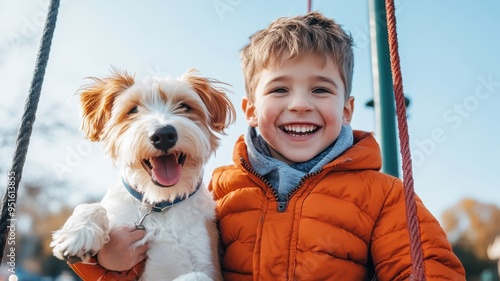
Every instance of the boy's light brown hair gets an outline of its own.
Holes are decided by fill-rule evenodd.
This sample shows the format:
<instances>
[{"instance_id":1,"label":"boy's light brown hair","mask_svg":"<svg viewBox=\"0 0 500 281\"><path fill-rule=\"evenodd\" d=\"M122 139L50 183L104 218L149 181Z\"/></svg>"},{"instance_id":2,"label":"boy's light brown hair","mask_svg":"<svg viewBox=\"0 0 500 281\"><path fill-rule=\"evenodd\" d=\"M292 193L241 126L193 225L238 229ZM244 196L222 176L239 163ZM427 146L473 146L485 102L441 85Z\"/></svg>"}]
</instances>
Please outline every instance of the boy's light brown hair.
<instances>
[{"instance_id":1,"label":"boy's light brown hair","mask_svg":"<svg viewBox=\"0 0 500 281\"><path fill-rule=\"evenodd\" d=\"M285 17L279 18L273 22L266 28L259 31L250 36L250 42L242 48L241 55L243 71L247 96L250 101L254 102L254 93L261 71L272 65L296 58L306 55L312 54L323 58L325 64L328 57L331 58L338 68L346 90L345 95L349 97L351 90L354 64L353 43L351 35L347 33L333 20L324 16L318 12L311 12L305 15L293 17ZM281 58L284 54L288 55L288 58Z\"/></svg>"}]
</instances>

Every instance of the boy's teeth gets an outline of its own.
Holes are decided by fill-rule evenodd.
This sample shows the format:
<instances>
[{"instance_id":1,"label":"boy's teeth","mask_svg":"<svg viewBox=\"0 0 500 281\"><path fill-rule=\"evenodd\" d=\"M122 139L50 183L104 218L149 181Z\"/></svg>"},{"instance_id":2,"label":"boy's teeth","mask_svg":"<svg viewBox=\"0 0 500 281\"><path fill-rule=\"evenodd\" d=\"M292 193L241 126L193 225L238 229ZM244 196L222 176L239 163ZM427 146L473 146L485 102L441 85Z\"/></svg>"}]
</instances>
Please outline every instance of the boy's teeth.
<instances>
[{"instance_id":1,"label":"boy's teeth","mask_svg":"<svg viewBox=\"0 0 500 281\"><path fill-rule=\"evenodd\" d=\"M295 132L302 132L302 133L314 131L313 130L317 127L313 125L285 125L284 127L286 131Z\"/></svg>"}]
</instances>

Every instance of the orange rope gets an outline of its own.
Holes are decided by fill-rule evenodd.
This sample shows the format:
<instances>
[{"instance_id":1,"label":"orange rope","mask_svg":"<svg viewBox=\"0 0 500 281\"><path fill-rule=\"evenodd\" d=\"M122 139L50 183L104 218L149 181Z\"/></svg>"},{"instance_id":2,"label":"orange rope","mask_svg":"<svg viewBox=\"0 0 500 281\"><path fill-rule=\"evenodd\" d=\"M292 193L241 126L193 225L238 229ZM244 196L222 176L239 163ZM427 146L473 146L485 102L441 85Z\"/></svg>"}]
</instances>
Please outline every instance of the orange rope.
<instances>
[{"instance_id":1,"label":"orange rope","mask_svg":"<svg viewBox=\"0 0 500 281\"><path fill-rule=\"evenodd\" d=\"M386 13L390 55L394 92L396 103L396 111L399 131L400 147L402 157L403 179L405 189L406 211L409 232L410 234L410 246L412 262L412 273L409 280L426 281L423 259L423 255L417 211L414 188L414 183L412 173L412 164L409 143L408 127L406 117L406 108L403 88L397 37L394 0L386 0Z\"/></svg>"}]
</instances>

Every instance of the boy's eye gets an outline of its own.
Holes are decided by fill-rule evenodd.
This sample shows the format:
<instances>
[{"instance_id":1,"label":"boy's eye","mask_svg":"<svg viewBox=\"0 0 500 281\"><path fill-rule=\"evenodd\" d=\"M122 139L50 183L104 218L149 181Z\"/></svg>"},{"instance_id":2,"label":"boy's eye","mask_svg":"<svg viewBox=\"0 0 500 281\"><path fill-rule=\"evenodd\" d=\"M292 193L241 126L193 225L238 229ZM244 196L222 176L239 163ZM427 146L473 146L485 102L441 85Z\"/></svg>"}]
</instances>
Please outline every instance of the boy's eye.
<instances>
[{"instance_id":1,"label":"boy's eye","mask_svg":"<svg viewBox=\"0 0 500 281\"><path fill-rule=\"evenodd\" d=\"M127 115L131 115L137 113L138 113L138 107L136 106L132 108L127 112Z\"/></svg>"},{"instance_id":2,"label":"boy's eye","mask_svg":"<svg viewBox=\"0 0 500 281\"><path fill-rule=\"evenodd\" d=\"M271 90L270 93L286 93L289 91L285 88L278 88Z\"/></svg>"},{"instance_id":3,"label":"boy's eye","mask_svg":"<svg viewBox=\"0 0 500 281\"><path fill-rule=\"evenodd\" d=\"M333 92L328 89L324 88L316 88L311 91L314 93L320 94L323 93L331 93Z\"/></svg>"}]
</instances>

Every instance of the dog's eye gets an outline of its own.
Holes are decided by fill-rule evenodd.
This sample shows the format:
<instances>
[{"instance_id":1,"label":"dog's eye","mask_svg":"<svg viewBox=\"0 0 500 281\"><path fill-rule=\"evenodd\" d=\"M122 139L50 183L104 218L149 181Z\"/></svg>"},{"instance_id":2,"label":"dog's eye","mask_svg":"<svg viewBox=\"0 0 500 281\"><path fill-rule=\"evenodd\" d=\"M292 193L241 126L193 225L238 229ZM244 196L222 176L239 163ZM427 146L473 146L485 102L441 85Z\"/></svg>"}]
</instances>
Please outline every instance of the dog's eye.
<instances>
[{"instance_id":1,"label":"dog's eye","mask_svg":"<svg viewBox=\"0 0 500 281\"><path fill-rule=\"evenodd\" d=\"M190 111L191 108L186 104L184 103L180 103L177 107L177 109L180 109L184 111Z\"/></svg>"},{"instance_id":2,"label":"dog's eye","mask_svg":"<svg viewBox=\"0 0 500 281\"><path fill-rule=\"evenodd\" d=\"M137 113L138 113L138 107L136 106L132 108L132 110L131 108L127 114L130 115Z\"/></svg>"}]
</instances>

